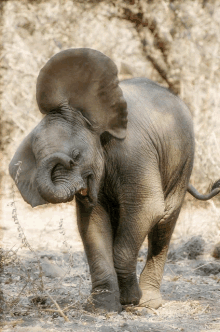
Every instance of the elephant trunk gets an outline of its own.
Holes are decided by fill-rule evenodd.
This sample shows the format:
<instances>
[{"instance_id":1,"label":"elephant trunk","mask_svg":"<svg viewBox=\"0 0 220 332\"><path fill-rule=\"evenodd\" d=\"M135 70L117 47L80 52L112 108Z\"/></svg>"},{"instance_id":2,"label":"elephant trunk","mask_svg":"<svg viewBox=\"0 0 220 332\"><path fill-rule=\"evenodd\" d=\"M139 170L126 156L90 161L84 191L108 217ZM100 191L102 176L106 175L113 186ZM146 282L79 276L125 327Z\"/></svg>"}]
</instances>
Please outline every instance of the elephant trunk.
<instances>
[{"instance_id":1,"label":"elephant trunk","mask_svg":"<svg viewBox=\"0 0 220 332\"><path fill-rule=\"evenodd\" d=\"M85 186L83 181L81 177L76 181L74 181L74 185L68 181L54 181L52 175L53 171L58 164L65 168L65 170L70 172L74 163L72 159L68 155L61 153L56 153L50 156L43 159L39 165L36 178L37 188L39 193L43 199L50 203L63 203L72 200L75 193Z\"/></svg>"}]
</instances>

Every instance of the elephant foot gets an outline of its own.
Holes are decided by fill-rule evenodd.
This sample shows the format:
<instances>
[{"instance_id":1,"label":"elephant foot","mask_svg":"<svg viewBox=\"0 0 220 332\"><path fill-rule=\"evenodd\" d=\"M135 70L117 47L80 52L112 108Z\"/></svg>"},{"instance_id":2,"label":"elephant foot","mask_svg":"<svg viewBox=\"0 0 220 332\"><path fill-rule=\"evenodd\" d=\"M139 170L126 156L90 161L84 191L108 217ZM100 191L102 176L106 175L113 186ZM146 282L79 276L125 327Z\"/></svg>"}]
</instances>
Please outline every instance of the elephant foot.
<instances>
[{"instance_id":1,"label":"elephant foot","mask_svg":"<svg viewBox=\"0 0 220 332\"><path fill-rule=\"evenodd\" d=\"M141 296L142 293L138 284L136 274L134 274L127 277L122 277L118 276L118 280L120 292L120 303L123 305L127 305L131 304L136 305L139 303Z\"/></svg>"},{"instance_id":2,"label":"elephant foot","mask_svg":"<svg viewBox=\"0 0 220 332\"><path fill-rule=\"evenodd\" d=\"M160 291L155 289L148 289L150 290L146 290L142 291L142 296L139 304L138 307L143 307L156 309L163 305L165 302L162 298Z\"/></svg>"},{"instance_id":3,"label":"elephant foot","mask_svg":"<svg viewBox=\"0 0 220 332\"><path fill-rule=\"evenodd\" d=\"M119 295L118 291L114 291L104 290L103 289L99 290L98 289L93 291L86 304L84 308L86 310L90 312L102 313L109 312L116 312L120 313L122 311L122 307L119 300Z\"/></svg>"}]
</instances>

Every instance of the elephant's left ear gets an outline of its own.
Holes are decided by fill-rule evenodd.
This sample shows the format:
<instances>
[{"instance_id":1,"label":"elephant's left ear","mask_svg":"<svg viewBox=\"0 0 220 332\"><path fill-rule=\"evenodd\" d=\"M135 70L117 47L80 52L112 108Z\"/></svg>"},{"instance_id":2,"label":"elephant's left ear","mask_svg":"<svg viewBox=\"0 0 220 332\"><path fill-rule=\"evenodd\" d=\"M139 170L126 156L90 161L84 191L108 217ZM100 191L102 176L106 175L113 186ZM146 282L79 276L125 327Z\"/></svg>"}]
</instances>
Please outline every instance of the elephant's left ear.
<instances>
[{"instance_id":1,"label":"elephant's left ear","mask_svg":"<svg viewBox=\"0 0 220 332\"><path fill-rule=\"evenodd\" d=\"M33 130L23 141L18 148L13 158L10 163L9 168L9 172L21 194L24 200L28 203L33 207L44 204L48 203L41 197L37 189L37 186L35 181L36 177L36 163L34 154L32 148Z\"/></svg>"},{"instance_id":2,"label":"elephant's left ear","mask_svg":"<svg viewBox=\"0 0 220 332\"><path fill-rule=\"evenodd\" d=\"M48 112L58 110L63 108L78 109L83 115L92 124L94 129L100 134L107 131L115 137L121 139L125 138L127 125L127 104L125 100L117 78L117 67L110 58L98 51L86 48L81 48L77 49L71 49L63 51L57 54L50 59L41 70L37 82L37 88L36 95L39 108L42 113L47 114Z\"/></svg>"}]
</instances>

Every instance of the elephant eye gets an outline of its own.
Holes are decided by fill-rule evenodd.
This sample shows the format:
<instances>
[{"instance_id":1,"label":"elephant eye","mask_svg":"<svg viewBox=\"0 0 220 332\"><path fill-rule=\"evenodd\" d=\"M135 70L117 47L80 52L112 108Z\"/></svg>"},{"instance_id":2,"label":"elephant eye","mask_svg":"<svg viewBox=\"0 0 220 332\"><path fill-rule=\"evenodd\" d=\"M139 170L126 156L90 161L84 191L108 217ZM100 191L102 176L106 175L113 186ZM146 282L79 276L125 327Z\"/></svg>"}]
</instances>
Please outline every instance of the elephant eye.
<instances>
[{"instance_id":1,"label":"elephant eye","mask_svg":"<svg viewBox=\"0 0 220 332\"><path fill-rule=\"evenodd\" d=\"M77 150L73 150L72 153L72 157L74 161L75 162L79 161L80 157L80 152Z\"/></svg>"}]
</instances>

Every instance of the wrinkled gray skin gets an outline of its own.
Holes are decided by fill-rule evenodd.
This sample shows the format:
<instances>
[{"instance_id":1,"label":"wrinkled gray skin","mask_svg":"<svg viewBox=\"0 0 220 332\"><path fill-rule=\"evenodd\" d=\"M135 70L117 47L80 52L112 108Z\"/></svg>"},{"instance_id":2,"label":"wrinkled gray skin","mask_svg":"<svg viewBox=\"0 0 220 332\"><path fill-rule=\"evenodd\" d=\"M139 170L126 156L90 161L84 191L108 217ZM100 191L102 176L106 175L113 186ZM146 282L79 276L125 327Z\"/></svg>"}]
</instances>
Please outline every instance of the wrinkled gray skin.
<instances>
[{"instance_id":1,"label":"wrinkled gray skin","mask_svg":"<svg viewBox=\"0 0 220 332\"><path fill-rule=\"evenodd\" d=\"M26 202L34 206L47 203L56 203L70 201L76 196L77 215L78 225L88 260L92 282L92 294L94 307L111 311L120 311L123 304L130 304L158 308L162 303L160 288L169 242L184 199L193 165L194 147L194 136L191 116L186 106L181 100L164 88L147 79L140 78L123 81L118 85L117 70L113 62L100 52L88 49L73 49L59 53L50 60L41 71L37 83L37 101L41 112L47 114L39 124L21 144L12 160L9 168L11 176L16 180L18 188ZM137 284L136 267L138 252L147 235L149 247L146 265ZM18 161L22 162L18 175ZM193 194L194 187L190 186L189 191Z\"/></svg>"}]
</instances>

